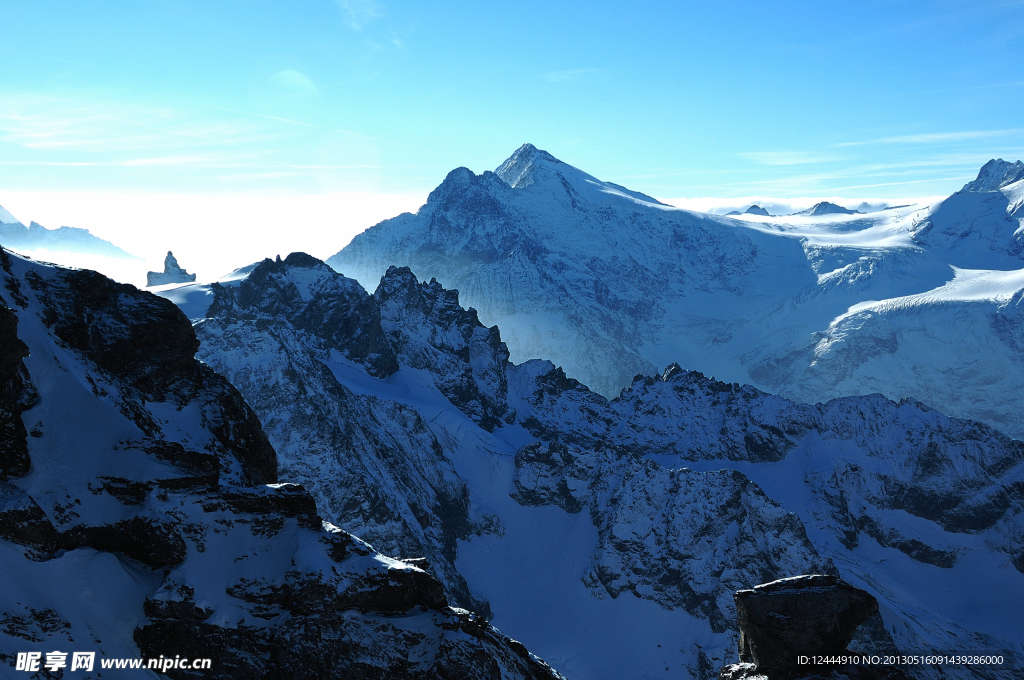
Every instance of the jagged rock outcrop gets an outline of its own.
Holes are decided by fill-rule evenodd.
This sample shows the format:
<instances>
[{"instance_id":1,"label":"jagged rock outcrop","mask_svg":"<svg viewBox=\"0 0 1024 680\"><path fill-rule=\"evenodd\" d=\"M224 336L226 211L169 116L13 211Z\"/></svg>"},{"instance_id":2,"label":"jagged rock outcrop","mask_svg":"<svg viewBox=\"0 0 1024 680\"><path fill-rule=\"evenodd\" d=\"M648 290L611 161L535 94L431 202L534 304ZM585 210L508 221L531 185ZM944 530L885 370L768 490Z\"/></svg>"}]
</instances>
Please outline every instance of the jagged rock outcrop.
<instances>
[{"instance_id":1,"label":"jagged rock outcrop","mask_svg":"<svg viewBox=\"0 0 1024 680\"><path fill-rule=\"evenodd\" d=\"M205 318L195 325L202 359L229 378L258 413L279 455L281 478L304 484L316 498L322 514L335 524L367 540L378 549L394 556L425 559L432 573L442 581L453 602L487 616L488 603L474 596L454 565L457 541L484 529L486 523L470 516L469 493L422 417L408 405L344 385L344 375L364 371L367 378L389 378L399 370L399 357L427 361L427 350L396 328L398 310L383 293L381 302L313 257L295 252L283 260L263 260L240 282L212 285L213 298ZM437 379L453 397L468 396L460 403L470 409L476 379L468 362L471 352L462 334L470 315L444 296L431 302L419 299L402 312L425 321L439 314L447 321L437 335L457 345L466 362L460 368L453 359ZM475 350L498 351L470 326L467 334ZM386 287L395 297L401 287L399 271ZM493 418L486 399L478 399L479 415ZM444 352L431 349L430 361L440 361ZM390 317L390 331L385 330L382 312ZM416 334L412 322L407 333Z\"/></svg>"},{"instance_id":2,"label":"jagged rock outcrop","mask_svg":"<svg viewBox=\"0 0 1024 680\"><path fill-rule=\"evenodd\" d=\"M188 283L196 281L196 274L187 272L184 268L180 267L172 252L168 251L164 261L164 268L162 272L147 272L147 286L149 287L167 284L178 283Z\"/></svg>"},{"instance_id":3,"label":"jagged rock outcrop","mask_svg":"<svg viewBox=\"0 0 1024 680\"><path fill-rule=\"evenodd\" d=\"M869 617L878 615L878 604L873 596L832 576L822 575L802 575L763 584L735 593L737 620L740 628L739 651L740 663L727 665L720 671L719 680L787 680L798 677L810 680L906 680L902 670L889 666L865 664L817 664L813 659L823 656L843 656L857 629Z\"/></svg>"},{"instance_id":4,"label":"jagged rock outcrop","mask_svg":"<svg viewBox=\"0 0 1024 680\"><path fill-rule=\"evenodd\" d=\"M1000 158L988 161L980 170L977 178L964 185L960 192L994 192L1013 183L1024 179L1024 162L1018 161L1011 163Z\"/></svg>"},{"instance_id":5,"label":"jagged rock outcrop","mask_svg":"<svg viewBox=\"0 0 1024 680\"><path fill-rule=\"evenodd\" d=\"M870 615L878 613L878 603L871 595L832 576L822 575L807 575L788 578L756 586L752 589L736 591L735 596L737 619L741 634L739 645L740 660L753 663L761 670L782 670L795 668L797 656L831 655L843 652L853 639L855 631Z\"/></svg>"},{"instance_id":6,"label":"jagged rock outcrop","mask_svg":"<svg viewBox=\"0 0 1024 680\"><path fill-rule=\"evenodd\" d=\"M90 273L43 266L0 251L3 267L0 294L0 423L17 447L3 449L5 479L0 481L0 571L5 577L0 599L0 663L13 665L15 652L97 651L94 678L111 658L210 658L210 670L164 669L169 678L423 678L502 678L556 680L559 676L522 646L467 611L449 608L443 585L416 565L383 556L358 538L323 521L313 497L301 485L277 483L276 455L252 410L228 382L194 357L198 343L187 320L170 302Z\"/></svg>"},{"instance_id":7,"label":"jagged rock outcrop","mask_svg":"<svg viewBox=\"0 0 1024 680\"><path fill-rule=\"evenodd\" d=\"M445 289L435 280L422 284L409 269L392 267L386 272L373 296L381 308L381 323L397 353L402 365L431 372L438 390L456 407L489 432L512 421L515 415L508 407L505 367L510 356L496 326L488 328L481 324L474 309L464 309L459 305L458 291Z\"/></svg>"}]
</instances>

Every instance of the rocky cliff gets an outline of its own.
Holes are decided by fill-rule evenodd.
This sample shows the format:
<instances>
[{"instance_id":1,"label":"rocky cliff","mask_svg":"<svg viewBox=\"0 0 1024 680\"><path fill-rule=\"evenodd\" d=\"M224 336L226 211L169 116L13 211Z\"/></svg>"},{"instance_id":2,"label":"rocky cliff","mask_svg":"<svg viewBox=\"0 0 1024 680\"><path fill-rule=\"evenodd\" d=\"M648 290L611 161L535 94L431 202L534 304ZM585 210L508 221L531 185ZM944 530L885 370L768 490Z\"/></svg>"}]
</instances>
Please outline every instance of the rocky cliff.
<instances>
[{"instance_id":1,"label":"rocky cliff","mask_svg":"<svg viewBox=\"0 0 1024 680\"><path fill-rule=\"evenodd\" d=\"M559 676L522 646L464 610L449 608L443 585L414 564L383 556L363 541L323 521L313 496L300 485L278 482L278 458L255 414L233 386L194 356L199 344L189 322L170 302L92 273L43 266L0 251L0 426L4 435L0 458L0 565L5 581L0 598L0 663L13 665L18 652L97 652L93 672L74 671L75 677L106 677L102 662L120 658L211 658L211 670L168 669L170 678L555 678ZM56 677L44 669L24 677ZM145 669L132 677L159 677Z\"/></svg>"}]
</instances>

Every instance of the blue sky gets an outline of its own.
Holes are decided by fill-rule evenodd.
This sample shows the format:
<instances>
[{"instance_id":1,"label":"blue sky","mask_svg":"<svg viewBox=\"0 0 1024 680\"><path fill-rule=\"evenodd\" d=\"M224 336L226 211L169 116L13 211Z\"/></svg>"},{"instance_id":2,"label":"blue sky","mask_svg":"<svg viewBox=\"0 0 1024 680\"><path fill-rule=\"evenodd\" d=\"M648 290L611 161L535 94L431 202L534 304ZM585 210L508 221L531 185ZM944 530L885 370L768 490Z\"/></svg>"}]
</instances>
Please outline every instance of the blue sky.
<instances>
[{"instance_id":1,"label":"blue sky","mask_svg":"<svg viewBox=\"0 0 1024 680\"><path fill-rule=\"evenodd\" d=\"M0 190L317 193L326 191L419 192L430 190L455 166L490 170L527 140L598 176L661 197L836 194L898 196L949 193L989 157L1021 158L1024 147L1024 2L726 2L660 3L468 2L422 3L364 0L169 2L6 2L2 10L4 39L0 43Z\"/></svg>"},{"instance_id":2,"label":"blue sky","mask_svg":"<svg viewBox=\"0 0 1024 680\"><path fill-rule=\"evenodd\" d=\"M173 249L183 265L209 279L266 256L300 250L328 258L367 226L418 206L453 167L466 166L478 173L495 167L527 141L596 176L683 206L724 211L740 197L884 199L949 195L991 158L1024 159L1024 1L754 2L471 2L418 3L389 0L307 0L72 2L0 0L0 204L22 220L86 228L145 260L130 271L43 254L44 259L100 269L119 280L137 283Z\"/></svg>"}]
</instances>

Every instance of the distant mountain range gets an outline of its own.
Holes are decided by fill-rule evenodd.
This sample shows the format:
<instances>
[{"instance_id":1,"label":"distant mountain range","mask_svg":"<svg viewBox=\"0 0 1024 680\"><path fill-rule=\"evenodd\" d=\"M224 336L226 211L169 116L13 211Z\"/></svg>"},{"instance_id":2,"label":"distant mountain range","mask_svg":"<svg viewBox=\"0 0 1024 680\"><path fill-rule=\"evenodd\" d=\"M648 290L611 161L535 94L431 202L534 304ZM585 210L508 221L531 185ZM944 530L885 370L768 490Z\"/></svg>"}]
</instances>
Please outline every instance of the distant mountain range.
<instances>
[{"instance_id":1,"label":"distant mountain range","mask_svg":"<svg viewBox=\"0 0 1024 680\"><path fill-rule=\"evenodd\" d=\"M63 226L57 229L49 229L33 221L27 227L0 206L0 245L15 250L31 250L40 249L91 254L117 258L140 259L109 242L95 236L87 229Z\"/></svg>"},{"instance_id":2,"label":"distant mountain range","mask_svg":"<svg viewBox=\"0 0 1024 680\"><path fill-rule=\"evenodd\" d=\"M415 214L403 214L370 228L327 262L372 290L390 265L404 266L459 293L485 323L499 325L514 362L543 356L606 396L614 396L638 374L652 375L673 362L731 382L748 383L801 402L818 402L842 396L880 392L891 399L915 398L952 415L980 420L1024 437L1024 413L1018 395L1024 393L1024 250L1021 165L993 159L963 191L933 205L909 206L865 214L820 204L802 215L751 219L716 216L672 208L652 198L598 179L526 144L495 171L476 175L464 168L454 169Z\"/></svg>"}]
</instances>

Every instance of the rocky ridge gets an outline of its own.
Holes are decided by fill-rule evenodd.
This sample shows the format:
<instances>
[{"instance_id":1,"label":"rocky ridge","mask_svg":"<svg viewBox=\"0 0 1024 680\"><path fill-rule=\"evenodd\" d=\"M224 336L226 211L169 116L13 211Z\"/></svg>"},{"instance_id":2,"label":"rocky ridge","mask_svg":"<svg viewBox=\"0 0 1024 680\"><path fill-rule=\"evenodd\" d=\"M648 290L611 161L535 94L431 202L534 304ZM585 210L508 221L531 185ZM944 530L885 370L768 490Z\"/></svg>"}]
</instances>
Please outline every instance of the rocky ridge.
<instances>
[{"instance_id":1,"label":"rocky ridge","mask_svg":"<svg viewBox=\"0 0 1024 680\"><path fill-rule=\"evenodd\" d=\"M170 678L345 678L560 677L524 648L467 611L449 608L442 584L415 565L380 555L364 542L322 520L313 497L301 485L277 483L277 456L254 413L227 381L193 357L199 344L187 320L171 303L87 271L70 271L39 265L1 251L3 285L0 306L0 422L4 432L0 494L0 560L6 583L0 598L0 659L13 668L15 652L97 651L95 668L76 677L100 677L104 658L213 658L212 670L167 669ZM53 677L46 670L25 677Z\"/></svg>"},{"instance_id":2,"label":"rocky ridge","mask_svg":"<svg viewBox=\"0 0 1024 680\"><path fill-rule=\"evenodd\" d=\"M240 283L212 286L213 298L205 319L194 326L201 344L198 356L232 381L260 416L279 454L281 478L301 483L313 493L326 518L390 555L424 559L456 603L487 616L487 603L472 596L453 564L457 540L487 529L487 523L470 518L467 489L419 413L406 405L354 390L339 380L338 372L357 370L375 378L387 378L399 370L399 353L382 325L381 304L353 281L344 278L310 256L296 253L281 261L263 260Z\"/></svg>"},{"instance_id":3,"label":"rocky ridge","mask_svg":"<svg viewBox=\"0 0 1024 680\"><path fill-rule=\"evenodd\" d=\"M593 596L619 601L626 594L693 617L717 641L680 652L698 678L714 671L714 660L735 633L731 591L796 573L852 573L882 600L887 623L876 622L867 644L894 649L928 644L1006 646L1015 644L955 623L959 615L938 603L922 604L905 571L920 573L920 584L968 579L971 594L996 606L1001 597L995 584L1020 580L1022 445L981 424L946 417L915 401L892 402L877 395L806 406L744 386L719 382L672 365L660 377L639 377L614 401L594 393L545 360L512 365L496 328L484 328L473 311L460 308L458 295L399 268L389 269L372 297L308 256L293 255L278 264L267 260L252 271L258 284L223 284L197 324L203 359L228 373L263 419L283 461L291 459L329 509L332 497L344 497L353 479L333 473L329 437L310 450L306 442L318 439L298 396L317 369L324 378L307 402L378 403L416 415L431 436L400 449L402 458L417 460L433 447L433 462L466 499L457 515L467 529L442 551L428 525L416 539L423 550L442 557L431 565L455 597L483 601L490 584L459 573L460 552L482 540L499 555L509 523L520 523L521 511L502 510L493 493L510 494L520 508L555 508L569 516L586 514L596 532L576 579ZM355 298L376 304L380 316L359 316L360 334L339 336L300 310L330 306L330 299ZM380 462L361 463L391 507L437 507L438 483L396 486ZM358 427L370 438L405 436L412 415L392 422L363 415ZM496 470L511 462L507 486L480 478L474 470L487 459ZM383 542L417 531L409 522L380 531ZM301 334L286 328L277 310L309 321ZM374 362L393 351L398 368L382 374ZM356 456L346 452L345 460L374 461L370 445ZM374 354L362 349L365 337L383 338ZM244 298L273 313L255 313L238 302ZM309 366L260 372L255 366ZM347 517L370 528L375 518ZM991 559L1004 561L1000 568L979 565Z\"/></svg>"}]
</instances>

